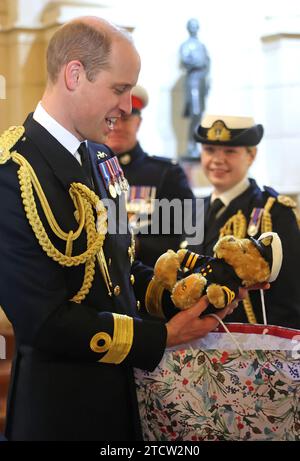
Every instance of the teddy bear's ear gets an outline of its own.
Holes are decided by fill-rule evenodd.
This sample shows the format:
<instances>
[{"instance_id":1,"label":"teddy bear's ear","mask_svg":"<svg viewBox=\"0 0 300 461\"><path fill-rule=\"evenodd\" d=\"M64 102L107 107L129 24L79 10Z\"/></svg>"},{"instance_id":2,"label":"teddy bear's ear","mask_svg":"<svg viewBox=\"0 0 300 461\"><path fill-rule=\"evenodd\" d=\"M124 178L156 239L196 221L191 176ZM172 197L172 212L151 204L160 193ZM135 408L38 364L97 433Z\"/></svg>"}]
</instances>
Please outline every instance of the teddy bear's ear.
<instances>
[{"instance_id":1,"label":"teddy bear's ear","mask_svg":"<svg viewBox=\"0 0 300 461\"><path fill-rule=\"evenodd\" d=\"M258 240L251 238L252 241L256 246L259 251L263 257L268 263L270 268L270 276L268 281L270 282L275 281L277 277L281 268L283 256L282 253L282 246L280 238L277 233L273 232L266 232L261 235Z\"/></svg>"}]
</instances>

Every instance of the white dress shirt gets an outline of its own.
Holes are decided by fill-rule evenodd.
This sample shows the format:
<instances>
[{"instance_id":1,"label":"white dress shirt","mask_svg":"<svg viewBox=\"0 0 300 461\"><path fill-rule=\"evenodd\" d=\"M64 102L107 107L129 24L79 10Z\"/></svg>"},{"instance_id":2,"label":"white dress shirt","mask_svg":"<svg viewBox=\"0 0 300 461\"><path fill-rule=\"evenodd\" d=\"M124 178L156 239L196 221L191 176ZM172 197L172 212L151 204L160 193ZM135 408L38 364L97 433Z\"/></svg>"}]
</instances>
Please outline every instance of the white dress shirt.
<instances>
[{"instance_id":1,"label":"white dress shirt","mask_svg":"<svg viewBox=\"0 0 300 461\"><path fill-rule=\"evenodd\" d=\"M230 203L233 200L240 195L246 190L247 190L250 185L250 182L247 176L246 176L237 184L235 186L219 195L214 192L212 194L211 199L211 203L217 198L218 198L224 203L224 207L218 212L216 216L218 217L223 213Z\"/></svg>"},{"instance_id":2,"label":"white dress shirt","mask_svg":"<svg viewBox=\"0 0 300 461\"><path fill-rule=\"evenodd\" d=\"M37 106L33 115L33 119L46 129L53 137L75 157L81 165L81 161L78 149L81 143L76 137L56 121L53 117L49 115L43 107L40 101Z\"/></svg>"}]
</instances>

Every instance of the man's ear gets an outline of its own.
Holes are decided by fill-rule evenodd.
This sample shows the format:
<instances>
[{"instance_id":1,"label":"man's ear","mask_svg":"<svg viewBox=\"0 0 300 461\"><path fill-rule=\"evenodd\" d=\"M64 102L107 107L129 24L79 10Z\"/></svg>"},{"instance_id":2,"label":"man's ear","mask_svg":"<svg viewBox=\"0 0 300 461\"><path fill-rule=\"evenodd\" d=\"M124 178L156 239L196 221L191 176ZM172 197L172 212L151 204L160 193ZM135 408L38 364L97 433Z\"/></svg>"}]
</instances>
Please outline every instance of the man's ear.
<instances>
[{"instance_id":1,"label":"man's ear","mask_svg":"<svg viewBox=\"0 0 300 461\"><path fill-rule=\"evenodd\" d=\"M83 66L81 62L77 60L73 60L68 63L65 68L65 80L66 86L68 90L73 91L78 87L80 79L83 76L84 70Z\"/></svg>"}]
</instances>

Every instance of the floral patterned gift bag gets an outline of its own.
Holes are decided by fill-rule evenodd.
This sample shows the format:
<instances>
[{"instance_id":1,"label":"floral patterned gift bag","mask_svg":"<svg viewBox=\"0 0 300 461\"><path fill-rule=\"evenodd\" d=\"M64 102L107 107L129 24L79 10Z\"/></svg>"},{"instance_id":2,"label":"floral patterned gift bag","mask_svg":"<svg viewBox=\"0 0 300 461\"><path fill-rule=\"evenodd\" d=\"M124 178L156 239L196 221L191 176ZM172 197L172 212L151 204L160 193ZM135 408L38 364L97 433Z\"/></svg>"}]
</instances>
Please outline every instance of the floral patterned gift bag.
<instances>
[{"instance_id":1,"label":"floral patterned gift bag","mask_svg":"<svg viewBox=\"0 0 300 461\"><path fill-rule=\"evenodd\" d=\"M226 324L232 335L227 333L221 328L202 339L180 347L168 349L158 367L152 373L135 369L139 407L145 441L190 440L194 441L209 440L300 440L300 331L280 327L243 324Z\"/></svg>"}]
</instances>

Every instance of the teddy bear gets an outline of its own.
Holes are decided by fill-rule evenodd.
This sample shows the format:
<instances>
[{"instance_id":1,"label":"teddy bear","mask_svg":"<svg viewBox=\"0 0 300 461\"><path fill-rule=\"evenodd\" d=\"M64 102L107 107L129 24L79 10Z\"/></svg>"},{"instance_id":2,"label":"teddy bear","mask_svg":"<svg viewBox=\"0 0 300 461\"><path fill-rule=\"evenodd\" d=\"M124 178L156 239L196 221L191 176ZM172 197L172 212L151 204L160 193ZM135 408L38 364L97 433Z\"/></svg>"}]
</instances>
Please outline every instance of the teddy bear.
<instances>
[{"instance_id":1,"label":"teddy bear","mask_svg":"<svg viewBox=\"0 0 300 461\"><path fill-rule=\"evenodd\" d=\"M202 295L206 294L211 305L218 309L223 308L234 301L238 294L240 287L249 287L259 283L274 281L277 277L282 263L282 248L280 239L277 233L271 232L265 232L257 241L253 237L240 239L230 235L220 238L214 247L214 258L197 254L185 249L181 249L176 252L169 250L158 258L154 268L154 281L162 285L165 290L171 291L171 298L175 306L183 310L188 308L197 302Z\"/></svg>"}]
</instances>

